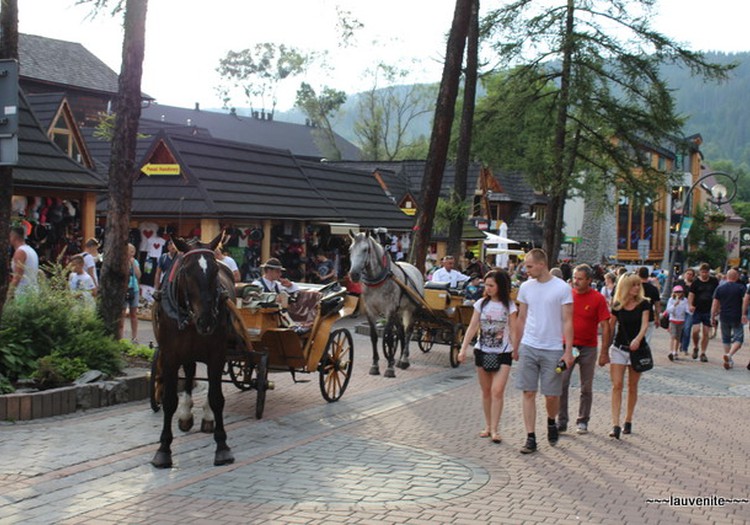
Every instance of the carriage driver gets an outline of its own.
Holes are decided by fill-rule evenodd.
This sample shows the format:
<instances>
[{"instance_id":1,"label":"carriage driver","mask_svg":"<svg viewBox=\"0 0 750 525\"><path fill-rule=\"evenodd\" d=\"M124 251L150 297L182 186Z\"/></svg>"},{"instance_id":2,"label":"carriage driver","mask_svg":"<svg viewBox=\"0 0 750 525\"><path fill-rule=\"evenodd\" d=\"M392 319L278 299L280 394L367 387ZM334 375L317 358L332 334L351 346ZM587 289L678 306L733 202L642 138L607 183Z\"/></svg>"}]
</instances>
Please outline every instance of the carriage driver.
<instances>
[{"instance_id":1,"label":"carriage driver","mask_svg":"<svg viewBox=\"0 0 750 525\"><path fill-rule=\"evenodd\" d=\"M277 258L269 258L261 267L263 271L263 276L252 283L262 287L264 292L280 294L281 292L285 292L290 295L299 291L298 286L286 278L282 278L282 273L285 269Z\"/></svg>"},{"instance_id":2,"label":"carriage driver","mask_svg":"<svg viewBox=\"0 0 750 525\"><path fill-rule=\"evenodd\" d=\"M450 288L456 288L460 282L468 281L470 277L454 269L455 260L453 256L449 255L444 257L442 261L443 263L442 267L433 273L432 278L432 282L450 283Z\"/></svg>"}]
</instances>

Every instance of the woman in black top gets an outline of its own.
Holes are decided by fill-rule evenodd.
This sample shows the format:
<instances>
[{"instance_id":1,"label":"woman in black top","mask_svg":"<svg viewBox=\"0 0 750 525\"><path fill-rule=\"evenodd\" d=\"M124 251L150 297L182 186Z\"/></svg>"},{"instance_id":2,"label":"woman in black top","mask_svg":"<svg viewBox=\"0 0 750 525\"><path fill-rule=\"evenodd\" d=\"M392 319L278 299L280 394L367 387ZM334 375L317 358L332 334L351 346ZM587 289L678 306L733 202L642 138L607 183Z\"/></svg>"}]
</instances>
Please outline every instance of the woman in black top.
<instances>
[{"instance_id":1,"label":"woman in black top","mask_svg":"<svg viewBox=\"0 0 750 525\"><path fill-rule=\"evenodd\" d=\"M638 349L645 336L649 323L650 303L644 296L640 278L634 274L625 274L618 281L614 298L610 323L611 332L616 334L613 342L609 349L609 356L601 353L599 363L601 367L610 362L610 373L612 384L612 413L613 429L609 436L619 439L621 431L626 434L630 434L632 429L632 419L637 399L638 383L641 375L630 367L630 353ZM625 369L628 369L628 388L627 407L624 428L620 428L620 417Z\"/></svg>"}]
</instances>

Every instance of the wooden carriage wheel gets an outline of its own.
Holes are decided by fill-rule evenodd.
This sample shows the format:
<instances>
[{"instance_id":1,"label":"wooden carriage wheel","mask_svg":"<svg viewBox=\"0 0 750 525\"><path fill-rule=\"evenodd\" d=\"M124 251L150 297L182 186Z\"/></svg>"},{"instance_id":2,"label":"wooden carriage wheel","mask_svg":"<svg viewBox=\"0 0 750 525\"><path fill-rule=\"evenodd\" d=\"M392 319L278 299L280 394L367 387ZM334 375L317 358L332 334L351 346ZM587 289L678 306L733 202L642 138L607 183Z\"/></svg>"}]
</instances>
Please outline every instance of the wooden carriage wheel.
<instances>
[{"instance_id":1,"label":"wooden carriage wheel","mask_svg":"<svg viewBox=\"0 0 750 525\"><path fill-rule=\"evenodd\" d=\"M416 334L417 343L420 350L424 353L428 353L432 348L435 342L436 333L434 329L420 327L417 329Z\"/></svg>"},{"instance_id":2,"label":"wooden carriage wheel","mask_svg":"<svg viewBox=\"0 0 750 525\"><path fill-rule=\"evenodd\" d=\"M337 329L330 334L325 351L318 366L320 390L324 399L329 402L334 402L341 398L347 388L353 369L353 339L348 329Z\"/></svg>"}]
</instances>

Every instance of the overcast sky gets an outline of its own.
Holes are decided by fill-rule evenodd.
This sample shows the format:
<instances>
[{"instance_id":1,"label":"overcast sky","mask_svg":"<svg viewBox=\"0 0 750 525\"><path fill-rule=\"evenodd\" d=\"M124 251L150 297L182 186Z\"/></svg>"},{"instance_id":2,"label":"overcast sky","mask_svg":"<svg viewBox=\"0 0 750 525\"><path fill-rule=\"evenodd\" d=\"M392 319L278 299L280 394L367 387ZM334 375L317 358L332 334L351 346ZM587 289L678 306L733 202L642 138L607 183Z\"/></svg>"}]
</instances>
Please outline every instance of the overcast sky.
<instances>
[{"instance_id":1,"label":"overcast sky","mask_svg":"<svg viewBox=\"0 0 750 525\"><path fill-rule=\"evenodd\" d=\"M313 84L326 83L351 93L364 89L369 85L362 72L378 62L399 63L411 71L410 81L434 81L439 79L445 35L450 26L455 0L381 0L377 2L353 0L150 0L149 5L143 90L163 104L190 106L199 101L202 107L221 107L221 102L215 91L220 79L215 71L219 60L229 50L239 50L263 42L283 43L308 50L329 50L334 72L311 79ZM658 0L658 15L653 22L655 28L696 50L749 51L750 47L747 25L750 18L750 2L745 0ZM119 73L122 36L120 21L103 14L93 20L87 19L88 7L75 6L75 0L19 0L19 32L79 42ZM350 12L365 25L358 33L355 45L344 50L337 47L336 5ZM297 81L280 94L279 108L286 110L293 102ZM502 0L483 0L482 7L502 4Z\"/></svg>"}]
</instances>

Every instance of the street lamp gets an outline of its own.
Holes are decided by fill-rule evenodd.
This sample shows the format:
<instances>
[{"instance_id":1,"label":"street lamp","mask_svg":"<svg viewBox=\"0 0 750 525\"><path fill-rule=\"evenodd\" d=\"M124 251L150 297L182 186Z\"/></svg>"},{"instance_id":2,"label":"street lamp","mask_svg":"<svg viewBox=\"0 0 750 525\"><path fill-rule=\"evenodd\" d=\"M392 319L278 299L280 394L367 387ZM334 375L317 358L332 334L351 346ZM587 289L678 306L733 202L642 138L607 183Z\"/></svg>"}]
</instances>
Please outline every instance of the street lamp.
<instances>
[{"instance_id":1,"label":"street lamp","mask_svg":"<svg viewBox=\"0 0 750 525\"><path fill-rule=\"evenodd\" d=\"M680 245L683 241L687 246L687 234L684 235L682 230L685 223L684 219L692 214L692 210L690 206L693 190L699 185L706 191L707 195L706 200L720 208L722 204L730 203L735 197L737 192L737 175L734 175L719 171L707 173L701 176L693 183L685 194L681 205L682 213L681 227L670 256L669 272L662 295L662 300L666 301L670 294L674 280L674 269L676 257ZM731 194L726 185L716 182L710 187L705 183L706 179L720 177L728 179L731 183ZM682 250L686 253L687 249Z\"/></svg>"}]
</instances>

